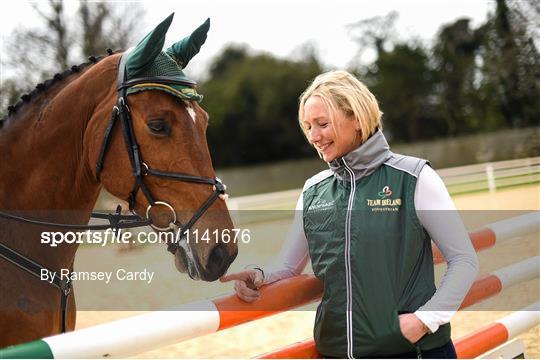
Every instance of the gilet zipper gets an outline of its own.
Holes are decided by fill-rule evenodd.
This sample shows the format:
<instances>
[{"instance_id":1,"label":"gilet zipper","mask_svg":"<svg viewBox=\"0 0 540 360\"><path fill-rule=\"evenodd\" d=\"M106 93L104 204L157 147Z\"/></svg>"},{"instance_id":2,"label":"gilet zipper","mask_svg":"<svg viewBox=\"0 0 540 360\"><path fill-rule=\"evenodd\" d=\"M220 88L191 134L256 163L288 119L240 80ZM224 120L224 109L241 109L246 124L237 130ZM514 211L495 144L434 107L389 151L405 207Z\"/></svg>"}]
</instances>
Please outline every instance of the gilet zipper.
<instances>
[{"instance_id":1,"label":"gilet zipper","mask_svg":"<svg viewBox=\"0 0 540 360\"><path fill-rule=\"evenodd\" d=\"M350 182L351 190L349 196L346 215L345 226L345 270L347 301L346 319L347 329L347 355L350 359L354 358L353 349L353 334L352 311L352 290L351 267L350 247L351 237L351 224L352 210L354 202L354 198L356 187L354 172L348 166L343 158L341 160L346 171L350 177Z\"/></svg>"}]
</instances>

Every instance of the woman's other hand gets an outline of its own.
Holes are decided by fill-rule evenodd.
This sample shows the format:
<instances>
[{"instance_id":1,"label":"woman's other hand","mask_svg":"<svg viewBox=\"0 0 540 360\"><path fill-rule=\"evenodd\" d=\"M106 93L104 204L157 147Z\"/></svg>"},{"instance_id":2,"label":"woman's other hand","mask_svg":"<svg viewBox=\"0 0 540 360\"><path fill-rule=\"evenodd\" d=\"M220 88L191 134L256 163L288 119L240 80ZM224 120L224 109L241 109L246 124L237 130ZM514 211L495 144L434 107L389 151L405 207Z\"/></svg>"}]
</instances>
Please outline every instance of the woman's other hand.
<instances>
[{"instance_id":1,"label":"woman's other hand","mask_svg":"<svg viewBox=\"0 0 540 360\"><path fill-rule=\"evenodd\" d=\"M260 294L259 288L263 285L264 281L263 275L261 270L256 269L247 269L236 273L225 275L220 278L220 282L226 282L234 280L234 288L236 293L239 298L246 302L251 302L255 301L259 298Z\"/></svg>"},{"instance_id":2,"label":"woman's other hand","mask_svg":"<svg viewBox=\"0 0 540 360\"><path fill-rule=\"evenodd\" d=\"M399 323L401 331L404 337L410 342L414 344L422 338L428 331L428 329L425 325L417 316L412 313L408 313L399 315Z\"/></svg>"}]
</instances>

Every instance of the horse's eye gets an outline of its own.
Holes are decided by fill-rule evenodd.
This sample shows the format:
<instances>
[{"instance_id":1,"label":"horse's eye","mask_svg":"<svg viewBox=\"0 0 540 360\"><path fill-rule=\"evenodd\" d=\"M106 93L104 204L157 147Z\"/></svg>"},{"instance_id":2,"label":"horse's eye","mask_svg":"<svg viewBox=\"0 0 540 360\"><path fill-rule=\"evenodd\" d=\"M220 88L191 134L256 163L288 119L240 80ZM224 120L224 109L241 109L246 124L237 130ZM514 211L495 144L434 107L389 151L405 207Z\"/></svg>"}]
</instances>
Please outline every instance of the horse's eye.
<instances>
[{"instance_id":1,"label":"horse's eye","mask_svg":"<svg viewBox=\"0 0 540 360\"><path fill-rule=\"evenodd\" d=\"M170 133L170 129L168 124L167 123L167 122L162 119L156 119L148 122L147 125L151 132L158 135L167 135Z\"/></svg>"}]
</instances>

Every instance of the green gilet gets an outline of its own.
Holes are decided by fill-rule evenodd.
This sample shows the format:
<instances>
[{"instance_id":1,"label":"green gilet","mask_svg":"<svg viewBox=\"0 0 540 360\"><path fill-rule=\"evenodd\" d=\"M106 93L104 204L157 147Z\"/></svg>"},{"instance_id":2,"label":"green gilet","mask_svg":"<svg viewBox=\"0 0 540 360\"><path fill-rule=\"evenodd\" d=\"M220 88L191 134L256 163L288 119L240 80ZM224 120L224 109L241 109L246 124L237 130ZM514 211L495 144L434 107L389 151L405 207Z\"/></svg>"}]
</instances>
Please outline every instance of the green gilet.
<instances>
[{"instance_id":1,"label":"green gilet","mask_svg":"<svg viewBox=\"0 0 540 360\"><path fill-rule=\"evenodd\" d=\"M430 237L420 223L415 211L414 196L417 178L426 160L394 154L390 151L382 133L378 131L359 148L330 164L331 168L307 181L303 193L303 220L314 274L324 283L324 292L316 315L314 336L318 351L325 355L342 358L387 356L415 351L428 350L445 345L450 339L450 324L444 324L435 333L426 335L416 344L410 343L401 333L397 314L412 313L427 302L436 291Z\"/></svg>"}]
</instances>

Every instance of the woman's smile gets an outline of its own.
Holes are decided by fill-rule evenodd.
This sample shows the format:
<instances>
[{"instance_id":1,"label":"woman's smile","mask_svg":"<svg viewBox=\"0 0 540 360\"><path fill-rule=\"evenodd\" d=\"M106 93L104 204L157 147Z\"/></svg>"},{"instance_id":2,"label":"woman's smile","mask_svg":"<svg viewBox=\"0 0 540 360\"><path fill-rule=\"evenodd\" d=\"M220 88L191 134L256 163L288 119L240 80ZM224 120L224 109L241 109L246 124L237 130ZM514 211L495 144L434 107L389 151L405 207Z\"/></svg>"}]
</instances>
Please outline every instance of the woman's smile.
<instances>
[{"instance_id":1,"label":"woman's smile","mask_svg":"<svg viewBox=\"0 0 540 360\"><path fill-rule=\"evenodd\" d=\"M316 148L321 152L325 152L333 143L334 142L328 142L324 144L316 144Z\"/></svg>"},{"instance_id":2,"label":"woman's smile","mask_svg":"<svg viewBox=\"0 0 540 360\"><path fill-rule=\"evenodd\" d=\"M305 113L303 125L308 140L318 151L321 155L324 161L329 163L339 157L344 155L357 148L361 144L361 139L356 128L356 122L352 119L347 117L341 110L337 109L332 119L328 107L324 101L318 96L311 96L305 103Z\"/></svg>"}]
</instances>

